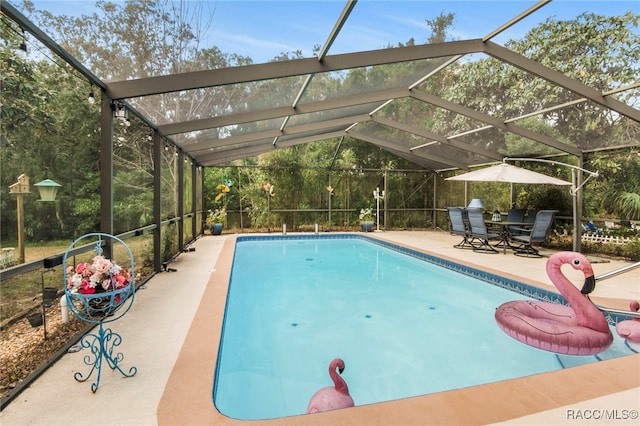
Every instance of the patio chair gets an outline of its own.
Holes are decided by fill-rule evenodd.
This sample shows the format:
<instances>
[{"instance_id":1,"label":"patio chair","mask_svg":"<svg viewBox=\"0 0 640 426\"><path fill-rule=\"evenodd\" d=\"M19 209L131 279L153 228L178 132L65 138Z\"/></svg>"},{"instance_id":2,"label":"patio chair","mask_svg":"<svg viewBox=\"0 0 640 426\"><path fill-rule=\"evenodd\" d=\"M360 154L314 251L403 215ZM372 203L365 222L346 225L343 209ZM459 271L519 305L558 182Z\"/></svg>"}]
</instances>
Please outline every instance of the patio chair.
<instances>
[{"instance_id":1,"label":"patio chair","mask_svg":"<svg viewBox=\"0 0 640 426\"><path fill-rule=\"evenodd\" d=\"M473 250L488 253L499 253L494 247L490 245L490 240L495 240L502 239L502 234L488 231L484 219L483 212L479 209L468 209L467 211L470 229L470 236L478 241L478 243L473 245Z\"/></svg>"},{"instance_id":2,"label":"patio chair","mask_svg":"<svg viewBox=\"0 0 640 426\"><path fill-rule=\"evenodd\" d=\"M526 211L525 209L513 208L511 208L508 212L507 218L506 221L509 222L524 222L524 219Z\"/></svg>"},{"instance_id":3,"label":"patio chair","mask_svg":"<svg viewBox=\"0 0 640 426\"><path fill-rule=\"evenodd\" d=\"M514 226L509 230L511 235L522 235L524 230L529 230L533 227L534 221L535 223L537 213L541 210L538 209L527 209L525 215L522 220L522 222L528 224L518 227Z\"/></svg>"},{"instance_id":4,"label":"patio chair","mask_svg":"<svg viewBox=\"0 0 640 426\"><path fill-rule=\"evenodd\" d=\"M520 245L514 247L514 254L519 256L532 257L542 257L539 252L532 244L546 241L553 222L556 211L554 210L540 210L537 214L532 228L520 228L519 231L523 233L519 235L512 235L511 238L512 243L517 243Z\"/></svg>"},{"instance_id":5,"label":"patio chair","mask_svg":"<svg viewBox=\"0 0 640 426\"><path fill-rule=\"evenodd\" d=\"M506 222L519 222L524 223L526 210L527 209L511 208L508 212ZM511 234L515 232L515 226L508 226L508 233Z\"/></svg>"},{"instance_id":6,"label":"patio chair","mask_svg":"<svg viewBox=\"0 0 640 426\"><path fill-rule=\"evenodd\" d=\"M541 210L537 209L528 209L527 212L524 222L530 223L532 227L536 219L537 213Z\"/></svg>"},{"instance_id":7,"label":"patio chair","mask_svg":"<svg viewBox=\"0 0 640 426\"><path fill-rule=\"evenodd\" d=\"M450 233L453 235L459 235L463 237L462 241L452 247L463 249L472 248L474 247L469 231L467 223L468 222L466 209L462 207L448 207L448 211L450 223Z\"/></svg>"}]
</instances>

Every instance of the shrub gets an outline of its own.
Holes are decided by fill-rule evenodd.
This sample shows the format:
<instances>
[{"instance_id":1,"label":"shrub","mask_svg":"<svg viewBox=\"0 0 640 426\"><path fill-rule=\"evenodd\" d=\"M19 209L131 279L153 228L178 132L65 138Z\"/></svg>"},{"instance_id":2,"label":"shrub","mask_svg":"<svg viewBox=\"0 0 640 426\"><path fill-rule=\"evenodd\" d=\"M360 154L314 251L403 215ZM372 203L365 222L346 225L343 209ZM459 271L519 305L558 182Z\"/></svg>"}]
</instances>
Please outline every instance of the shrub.
<instances>
[{"instance_id":1,"label":"shrub","mask_svg":"<svg viewBox=\"0 0 640 426\"><path fill-rule=\"evenodd\" d=\"M640 238L636 237L633 237L630 242L622 246L621 245L622 254L625 258L629 258L632 261L640 261Z\"/></svg>"}]
</instances>

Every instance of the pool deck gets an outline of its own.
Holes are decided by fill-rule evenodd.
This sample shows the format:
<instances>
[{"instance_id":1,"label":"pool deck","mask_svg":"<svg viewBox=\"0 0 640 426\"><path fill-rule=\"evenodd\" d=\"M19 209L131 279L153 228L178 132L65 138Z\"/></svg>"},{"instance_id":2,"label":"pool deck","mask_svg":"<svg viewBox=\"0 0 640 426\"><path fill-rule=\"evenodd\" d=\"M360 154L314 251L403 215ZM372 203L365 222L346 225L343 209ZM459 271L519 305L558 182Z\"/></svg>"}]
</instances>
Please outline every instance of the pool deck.
<instances>
[{"instance_id":1,"label":"pool deck","mask_svg":"<svg viewBox=\"0 0 640 426\"><path fill-rule=\"evenodd\" d=\"M640 409L640 354L563 370L457 390L311 415L303 415L264 421L240 421L228 418L218 413L212 403L212 386L228 281L236 233L218 236L204 236L191 245L197 250L183 253L170 266L177 271L159 273L136 293L134 305L124 317L108 325L124 339L118 349L125 355L121 365L125 370L133 365L139 369L135 377L125 378L107 368L103 369L99 389L94 395L90 389L90 382L78 383L72 378L75 372L87 373L83 361L86 350L66 354L10 403L0 414L2 426L25 425L393 425L453 425L508 424L519 425L638 424L637 414ZM374 238L379 238L548 289L554 289L544 270L545 259L523 258L510 254L486 254L452 248L460 238L436 231L394 231L366 234ZM640 270L636 269L598 283L591 297L597 304L627 310L630 299L640 300ZM631 262L594 260L593 266L596 276L621 268ZM563 269L571 280L572 273Z\"/></svg>"}]
</instances>

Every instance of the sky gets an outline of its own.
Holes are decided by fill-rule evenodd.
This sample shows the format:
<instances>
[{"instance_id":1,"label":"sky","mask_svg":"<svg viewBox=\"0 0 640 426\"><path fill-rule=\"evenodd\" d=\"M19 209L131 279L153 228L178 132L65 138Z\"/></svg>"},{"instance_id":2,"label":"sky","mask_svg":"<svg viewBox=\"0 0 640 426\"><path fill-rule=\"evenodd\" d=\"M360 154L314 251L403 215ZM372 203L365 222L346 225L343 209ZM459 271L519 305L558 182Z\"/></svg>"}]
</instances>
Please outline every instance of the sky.
<instances>
[{"instance_id":1,"label":"sky","mask_svg":"<svg viewBox=\"0 0 640 426\"><path fill-rule=\"evenodd\" d=\"M213 0L187 0L189 11L198 14L208 28L204 41L217 46L222 51L251 57L255 63L267 62L280 53L300 50L305 57L313 56L313 47L324 45L347 0L287 0L283 1ZM431 34L425 20L434 20L440 13L454 13L455 17L451 31L453 39L463 40L483 37L536 4L538 1L516 0L491 1L481 0L450 0L446 1L424 0L359 0L328 54L335 54L385 48L414 38L417 44L424 43ZM533 27L552 16L558 19L573 19L584 12L618 16L630 10L640 13L640 1L604 0L554 0L532 15L519 22L491 41L503 44L510 39L520 39ZM72 16L89 15L94 12L94 0L32 0L36 7L48 10L52 13ZM21 0L8 0L16 6ZM110 0L117 3L122 0Z\"/></svg>"}]
</instances>

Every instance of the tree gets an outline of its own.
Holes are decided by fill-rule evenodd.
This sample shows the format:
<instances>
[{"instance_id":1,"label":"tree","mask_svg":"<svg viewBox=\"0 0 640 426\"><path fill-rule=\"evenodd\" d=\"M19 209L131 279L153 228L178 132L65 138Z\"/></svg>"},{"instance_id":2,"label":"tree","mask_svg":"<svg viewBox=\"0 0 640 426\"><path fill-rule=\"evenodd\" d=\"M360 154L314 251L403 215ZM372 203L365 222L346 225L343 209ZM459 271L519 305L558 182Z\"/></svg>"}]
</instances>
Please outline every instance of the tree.
<instances>
[{"instance_id":1,"label":"tree","mask_svg":"<svg viewBox=\"0 0 640 426\"><path fill-rule=\"evenodd\" d=\"M607 17L585 13L574 20L560 21L551 18L534 28L520 41L507 43L508 47L546 66L559 71L589 86L605 92L633 84L640 74L640 35L632 29L638 27L640 15L629 12L623 16ZM608 146L612 137L617 139L616 146L637 140L640 133L640 125L587 102L568 107L541 115L546 123L553 123L553 127L566 139L567 143L586 149ZM510 103L525 112L575 100L578 96L568 91L554 87L545 81L524 76L518 84L509 84L508 94L515 102ZM640 93L636 88L619 93L616 98L637 107ZM522 74L518 72L510 75ZM510 78L510 82L517 81Z\"/></svg>"},{"instance_id":2,"label":"tree","mask_svg":"<svg viewBox=\"0 0 640 426\"><path fill-rule=\"evenodd\" d=\"M199 19L205 15L204 4L196 6L187 1L151 0L134 0L122 4L105 1L96 2L96 13L78 18L55 16L46 11L35 11L31 2L25 1L25 9L45 32L55 34L61 45L95 74L105 80L121 80L251 63L251 59L232 54L225 54L215 47L199 49L199 40L212 21ZM148 139L151 130L132 117L128 122L115 122L114 137L114 213L118 227L132 228L149 223L152 209L152 179L154 167L152 160L152 145ZM153 122L199 118L202 111L221 112L245 103L246 92L237 87L195 89L187 93L162 95L143 100L130 100L133 105ZM176 206L177 171L175 151L167 150L163 155L162 192L163 218L177 215ZM73 203L75 217L85 217L87 222L81 229L98 227L99 197L98 174L96 169L91 181L85 180L92 193L74 192L80 198ZM92 134L93 138L81 146L91 149L97 167L98 128L97 115L91 120L92 130L66 129L59 134ZM185 208L191 209L191 198L187 196ZM81 99L63 105L85 104ZM76 89L75 93L87 93L87 89ZM183 141L193 135L178 136ZM229 100L227 104L219 102L220 98ZM185 186L190 192L191 184ZM54 84L46 87L58 87Z\"/></svg>"},{"instance_id":3,"label":"tree","mask_svg":"<svg viewBox=\"0 0 640 426\"><path fill-rule=\"evenodd\" d=\"M599 172L599 178L592 182L593 191L600 195L597 199L597 205L592 205L591 213L610 215L628 220L640 220L640 156L637 149L626 149L609 153L600 153L589 161L591 166ZM592 198L591 203L596 200Z\"/></svg>"},{"instance_id":4,"label":"tree","mask_svg":"<svg viewBox=\"0 0 640 426\"><path fill-rule=\"evenodd\" d=\"M0 52L2 59L2 84L0 132L2 148L0 152L2 193L2 239L12 239L15 226L14 208L6 204L12 197L5 196L8 187L21 174L29 175L32 184L49 177L64 186L54 206L36 203L36 195L25 197L25 232L30 238L46 239L73 236L74 231L89 228L93 230L98 209L93 209L90 222L85 222L86 216L73 211L68 199L78 197L81 205L92 198L99 203L99 191L85 193L82 189L98 181L97 147L89 142L95 140L98 121L96 111L91 109L84 98L83 82L70 67L44 59L36 60L32 57L42 58L37 51L37 43L33 57L16 54L22 35L14 28L15 24L2 15L2 30L6 37Z\"/></svg>"}]
</instances>

